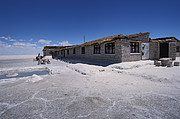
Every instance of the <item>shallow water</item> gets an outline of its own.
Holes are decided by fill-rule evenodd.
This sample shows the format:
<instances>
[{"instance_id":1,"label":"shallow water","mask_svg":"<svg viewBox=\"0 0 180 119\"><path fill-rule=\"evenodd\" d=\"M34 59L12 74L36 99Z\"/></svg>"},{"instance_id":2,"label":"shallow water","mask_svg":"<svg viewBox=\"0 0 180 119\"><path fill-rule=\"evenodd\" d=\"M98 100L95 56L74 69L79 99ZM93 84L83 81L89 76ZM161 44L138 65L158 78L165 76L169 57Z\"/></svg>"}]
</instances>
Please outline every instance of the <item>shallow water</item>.
<instances>
[{"instance_id":1,"label":"shallow water","mask_svg":"<svg viewBox=\"0 0 180 119\"><path fill-rule=\"evenodd\" d=\"M15 73L11 74L10 72L8 75L8 73L0 75L0 79L4 79L15 78L19 78L23 77L32 76L33 74L40 75L46 75L50 73L47 71L33 71L31 72L23 72Z\"/></svg>"}]
</instances>

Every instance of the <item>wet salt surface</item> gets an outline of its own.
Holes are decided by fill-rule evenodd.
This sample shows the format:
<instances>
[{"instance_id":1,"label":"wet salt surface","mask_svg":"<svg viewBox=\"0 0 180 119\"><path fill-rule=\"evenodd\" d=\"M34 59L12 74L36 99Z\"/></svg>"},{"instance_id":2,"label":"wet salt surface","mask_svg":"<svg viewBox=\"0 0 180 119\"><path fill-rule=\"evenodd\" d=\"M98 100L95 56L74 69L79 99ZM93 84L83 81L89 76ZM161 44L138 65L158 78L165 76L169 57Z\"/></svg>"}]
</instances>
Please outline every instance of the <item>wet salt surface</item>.
<instances>
[{"instance_id":1,"label":"wet salt surface","mask_svg":"<svg viewBox=\"0 0 180 119\"><path fill-rule=\"evenodd\" d=\"M37 65L37 62L32 62L32 58L23 60L15 59L2 64L0 56L0 72L11 73L11 71L23 72L32 71L39 71L40 68L46 67L52 71L52 75L46 75L42 76L34 75L29 77L4 80L0 80L0 119L67 119L110 119L144 119L148 118L153 119L180 119L180 78L180 67L175 67L170 68L162 67L156 67L153 65L153 61L143 61L120 63L114 64L104 67L82 63L72 63L51 59L51 64L47 65ZM180 61L179 57L178 61Z\"/></svg>"},{"instance_id":2,"label":"wet salt surface","mask_svg":"<svg viewBox=\"0 0 180 119\"><path fill-rule=\"evenodd\" d=\"M18 78L23 77L32 76L33 74L40 75L46 75L50 73L47 71L33 71L31 72L24 72L14 73L10 74L12 73L6 74L8 73L0 75L0 79L5 79L14 78ZM18 75L15 75L16 74Z\"/></svg>"}]
</instances>

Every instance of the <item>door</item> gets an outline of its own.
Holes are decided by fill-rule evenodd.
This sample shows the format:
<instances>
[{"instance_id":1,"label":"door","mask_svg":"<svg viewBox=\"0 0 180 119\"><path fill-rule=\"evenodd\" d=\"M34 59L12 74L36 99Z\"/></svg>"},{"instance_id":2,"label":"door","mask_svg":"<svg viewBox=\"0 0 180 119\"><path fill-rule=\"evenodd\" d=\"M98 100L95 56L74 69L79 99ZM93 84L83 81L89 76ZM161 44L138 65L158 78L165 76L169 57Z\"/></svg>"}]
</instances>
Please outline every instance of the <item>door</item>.
<instances>
[{"instance_id":1,"label":"door","mask_svg":"<svg viewBox=\"0 0 180 119\"><path fill-rule=\"evenodd\" d=\"M65 49L63 52L63 57L65 57Z\"/></svg>"},{"instance_id":2,"label":"door","mask_svg":"<svg viewBox=\"0 0 180 119\"><path fill-rule=\"evenodd\" d=\"M169 56L169 43L160 43L160 58L168 58Z\"/></svg>"},{"instance_id":3,"label":"door","mask_svg":"<svg viewBox=\"0 0 180 119\"><path fill-rule=\"evenodd\" d=\"M142 57L143 60L148 59L149 59L149 43L141 43L141 47Z\"/></svg>"}]
</instances>

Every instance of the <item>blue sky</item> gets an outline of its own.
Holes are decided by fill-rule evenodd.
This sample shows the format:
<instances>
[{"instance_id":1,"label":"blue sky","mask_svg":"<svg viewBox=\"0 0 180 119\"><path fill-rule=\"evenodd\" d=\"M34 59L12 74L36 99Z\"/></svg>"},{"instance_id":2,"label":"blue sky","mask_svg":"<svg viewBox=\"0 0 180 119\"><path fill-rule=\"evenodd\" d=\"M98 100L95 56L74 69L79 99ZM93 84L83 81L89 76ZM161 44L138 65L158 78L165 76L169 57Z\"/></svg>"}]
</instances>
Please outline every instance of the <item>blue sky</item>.
<instances>
[{"instance_id":1,"label":"blue sky","mask_svg":"<svg viewBox=\"0 0 180 119\"><path fill-rule=\"evenodd\" d=\"M112 0L0 0L0 55L13 55L36 54L42 50L43 46L48 45L72 45L79 44L83 43L83 38L85 34L86 38L86 41L96 40L96 39L108 36L119 34L127 35L142 32L151 32L150 37L153 38L171 36L173 36L180 39L180 0Z\"/></svg>"}]
</instances>

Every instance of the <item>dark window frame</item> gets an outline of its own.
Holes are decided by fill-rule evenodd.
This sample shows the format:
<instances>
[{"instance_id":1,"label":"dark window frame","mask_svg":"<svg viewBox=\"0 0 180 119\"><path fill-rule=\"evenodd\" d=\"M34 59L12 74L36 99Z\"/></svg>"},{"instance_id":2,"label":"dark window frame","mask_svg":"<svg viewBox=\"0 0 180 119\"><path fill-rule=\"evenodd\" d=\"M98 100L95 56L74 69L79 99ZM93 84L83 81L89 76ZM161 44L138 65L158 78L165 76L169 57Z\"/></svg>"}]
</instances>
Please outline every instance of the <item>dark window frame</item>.
<instances>
[{"instance_id":1,"label":"dark window frame","mask_svg":"<svg viewBox=\"0 0 180 119\"><path fill-rule=\"evenodd\" d=\"M85 54L85 47L81 47L81 54Z\"/></svg>"},{"instance_id":2,"label":"dark window frame","mask_svg":"<svg viewBox=\"0 0 180 119\"><path fill-rule=\"evenodd\" d=\"M73 48L73 54L76 54L76 50L77 49Z\"/></svg>"},{"instance_id":3,"label":"dark window frame","mask_svg":"<svg viewBox=\"0 0 180 119\"><path fill-rule=\"evenodd\" d=\"M115 42L110 42L112 43L106 43L105 46L105 54L115 54Z\"/></svg>"},{"instance_id":4,"label":"dark window frame","mask_svg":"<svg viewBox=\"0 0 180 119\"><path fill-rule=\"evenodd\" d=\"M140 42L130 42L130 53L140 53Z\"/></svg>"},{"instance_id":5,"label":"dark window frame","mask_svg":"<svg viewBox=\"0 0 180 119\"><path fill-rule=\"evenodd\" d=\"M62 51L61 49L61 55L65 54L64 53L63 49Z\"/></svg>"},{"instance_id":6,"label":"dark window frame","mask_svg":"<svg viewBox=\"0 0 180 119\"><path fill-rule=\"evenodd\" d=\"M176 52L180 52L180 46L176 46Z\"/></svg>"},{"instance_id":7,"label":"dark window frame","mask_svg":"<svg viewBox=\"0 0 180 119\"><path fill-rule=\"evenodd\" d=\"M94 44L94 54L101 54L101 48L99 44Z\"/></svg>"},{"instance_id":8,"label":"dark window frame","mask_svg":"<svg viewBox=\"0 0 180 119\"><path fill-rule=\"evenodd\" d=\"M69 55L69 49L67 49L67 55Z\"/></svg>"}]
</instances>

